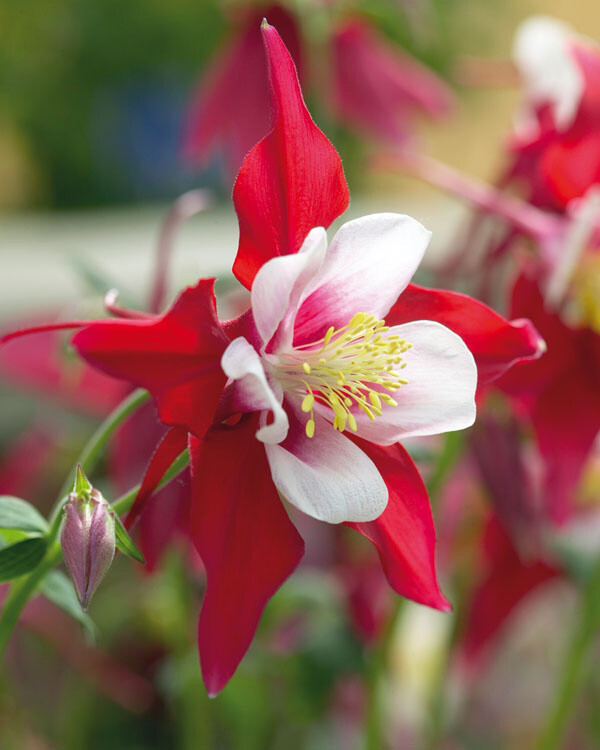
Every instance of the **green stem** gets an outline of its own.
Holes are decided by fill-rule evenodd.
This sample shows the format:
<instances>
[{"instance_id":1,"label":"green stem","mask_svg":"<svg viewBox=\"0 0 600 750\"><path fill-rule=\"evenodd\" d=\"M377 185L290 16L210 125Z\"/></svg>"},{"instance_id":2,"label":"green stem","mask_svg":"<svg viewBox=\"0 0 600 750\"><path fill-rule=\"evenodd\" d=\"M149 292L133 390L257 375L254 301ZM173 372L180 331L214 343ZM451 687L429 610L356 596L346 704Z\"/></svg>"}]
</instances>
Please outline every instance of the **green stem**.
<instances>
[{"instance_id":1,"label":"green stem","mask_svg":"<svg viewBox=\"0 0 600 750\"><path fill-rule=\"evenodd\" d=\"M91 473L102 454L110 438L116 429L142 404L149 400L150 396L146 390L138 389L133 392L114 409L96 430L83 449L75 463L80 465L86 474ZM73 482L73 473L70 473L65 480L58 495L52 518L53 519L59 510L63 499L71 490Z\"/></svg>"},{"instance_id":2,"label":"green stem","mask_svg":"<svg viewBox=\"0 0 600 750\"><path fill-rule=\"evenodd\" d=\"M538 745L539 750L552 750L563 747L563 739L583 683L586 669L589 664L588 656L600 626L600 560L596 565L582 591L581 604L578 610L560 675L556 692L542 730Z\"/></svg>"},{"instance_id":3,"label":"green stem","mask_svg":"<svg viewBox=\"0 0 600 750\"><path fill-rule=\"evenodd\" d=\"M388 657L394 635L396 631L405 599L396 595L393 610L389 619L384 633L374 649L367 670L366 680L367 694L367 704L365 724L365 750L381 750L384 746L384 715L382 702L383 688L382 684L387 665Z\"/></svg>"},{"instance_id":4,"label":"green stem","mask_svg":"<svg viewBox=\"0 0 600 750\"><path fill-rule=\"evenodd\" d=\"M465 437L462 431L451 432L446 434L443 447L438 458L433 472L427 482L427 487L428 493L432 507L435 508L438 498L439 493L444 486L448 477L458 462L463 452L465 444Z\"/></svg>"}]
</instances>

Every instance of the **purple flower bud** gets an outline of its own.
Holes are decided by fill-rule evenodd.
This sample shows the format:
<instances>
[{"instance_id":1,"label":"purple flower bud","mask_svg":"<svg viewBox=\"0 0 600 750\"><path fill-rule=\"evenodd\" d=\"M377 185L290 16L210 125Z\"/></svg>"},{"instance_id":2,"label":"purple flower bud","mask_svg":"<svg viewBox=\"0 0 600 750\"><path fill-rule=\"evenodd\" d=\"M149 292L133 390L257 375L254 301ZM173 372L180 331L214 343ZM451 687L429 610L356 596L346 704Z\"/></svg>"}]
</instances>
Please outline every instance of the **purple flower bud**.
<instances>
[{"instance_id":1,"label":"purple flower bud","mask_svg":"<svg viewBox=\"0 0 600 750\"><path fill-rule=\"evenodd\" d=\"M91 597L111 565L115 552L115 528L114 513L99 491L93 489L89 492L71 493L64 509L65 519L61 534L61 544L65 561L74 584L82 608L86 612Z\"/></svg>"}]
</instances>

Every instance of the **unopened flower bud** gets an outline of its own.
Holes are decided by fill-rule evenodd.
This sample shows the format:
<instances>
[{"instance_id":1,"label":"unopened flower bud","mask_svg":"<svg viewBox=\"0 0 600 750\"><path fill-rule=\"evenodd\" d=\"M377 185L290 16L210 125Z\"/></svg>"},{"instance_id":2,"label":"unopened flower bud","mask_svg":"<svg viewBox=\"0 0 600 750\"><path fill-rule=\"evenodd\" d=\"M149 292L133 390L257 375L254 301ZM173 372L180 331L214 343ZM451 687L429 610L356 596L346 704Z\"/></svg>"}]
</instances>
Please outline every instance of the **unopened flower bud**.
<instances>
[{"instance_id":1,"label":"unopened flower bud","mask_svg":"<svg viewBox=\"0 0 600 750\"><path fill-rule=\"evenodd\" d=\"M64 507L65 519L61 534L61 544L65 562L72 578L82 608L86 612L91 597L109 568L114 557L116 545L114 512L98 490L92 488L79 466L74 489Z\"/></svg>"}]
</instances>

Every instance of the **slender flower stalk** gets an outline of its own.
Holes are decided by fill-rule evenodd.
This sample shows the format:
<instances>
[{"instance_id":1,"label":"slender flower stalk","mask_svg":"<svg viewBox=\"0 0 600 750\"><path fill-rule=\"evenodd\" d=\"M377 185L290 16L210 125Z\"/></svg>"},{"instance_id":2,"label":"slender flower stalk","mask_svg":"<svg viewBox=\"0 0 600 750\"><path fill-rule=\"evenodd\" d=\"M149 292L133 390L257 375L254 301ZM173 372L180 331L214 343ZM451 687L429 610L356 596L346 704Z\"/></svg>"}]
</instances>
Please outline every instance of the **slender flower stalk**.
<instances>
[{"instance_id":1,"label":"slender flower stalk","mask_svg":"<svg viewBox=\"0 0 600 750\"><path fill-rule=\"evenodd\" d=\"M150 397L148 393L141 389L137 389L124 399L106 418L99 426L82 450L77 459L75 466L79 466L87 474L91 474L97 462L102 455L108 442L115 431L123 422L143 404L147 402ZM59 492L51 517L52 521L59 516L64 501L69 492L72 481L72 475L68 475Z\"/></svg>"},{"instance_id":2,"label":"slender flower stalk","mask_svg":"<svg viewBox=\"0 0 600 750\"><path fill-rule=\"evenodd\" d=\"M377 160L377 164L383 168L399 168L453 195L461 197L483 212L505 219L518 230L540 242L556 234L563 222L557 217L513 196L502 193L492 186L468 176L430 157L415 151L402 150Z\"/></svg>"}]
</instances>

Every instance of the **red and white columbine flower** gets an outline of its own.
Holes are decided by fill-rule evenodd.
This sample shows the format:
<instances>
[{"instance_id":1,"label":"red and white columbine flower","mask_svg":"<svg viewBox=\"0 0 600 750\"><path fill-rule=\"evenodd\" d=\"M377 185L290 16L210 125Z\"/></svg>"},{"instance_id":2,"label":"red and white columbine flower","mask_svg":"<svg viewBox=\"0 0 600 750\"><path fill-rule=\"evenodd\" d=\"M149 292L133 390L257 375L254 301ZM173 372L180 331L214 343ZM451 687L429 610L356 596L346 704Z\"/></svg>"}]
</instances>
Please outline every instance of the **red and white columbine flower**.
<instances>
[{"instance_id":1,"label":"red and white columbine flower","mask_svg":"<svg viewBox=\"0 0 600 750\"><path fill-rule=\"evenodd\" d=\"M242 336L231 341L222 358L222 367L231 383L233 401L241 411L261 411L257 438L264 443L272 477L282 496L313 517L332 523L370 521L381 515L388 501L388 490L373 461L348 437L352 435L380 445L393 445L404 438L466 428L474 422L477 368L472 355L458 335L439 323L425 320L387 326L384 318L408 284L427 247L430 233L410 217L393 214L374 214L343 224L328 249L325 229L313 228L297 254L274 258L261 267L253 282L251 296L256 335L252 343Z\"/></svg>"},{"instance_id":2,"label":"red and white columbine flower","mask_svg":"<svg viewBox=\"0 0 600 750\"><path fill-rule=\"evenodd\" d=\"M172 460L189 444L191 459L190 535L206 569L207 585L198 626L198 641L204 679L210 694L217 694L230 679L249 646L265 605L303 558L304 544L276 490L306 512L330 522L345 522L375 545L390 585L398 594L444 611L450 608L437 583L435 564L435 533L425 485L399 438L461 428L474 421L474 387L495 379L515 363L540 356L540 337L528 320L508 321L478 301L454 292L426 289L408 283L426 248L429 235L414 219L388 214L366 217L343 225L327 250L325 230L348 207L349 195L339 155L306 110L293 62L273 26L262 25L269 72L274 119L272 131L246 155L232 193L241 232L233 273L251 291L252 307L238 319L222 323L217 318L212 279L206 279L183 291L164 315L150 315L112 309L122 319L60 323L5 335L0 344L20 335L51 329L80 328L71 341L79 354L97 369L151 392L161 421L169 428L155 452L128 520L137 518Z\"/></svg>"}]
</instances>

